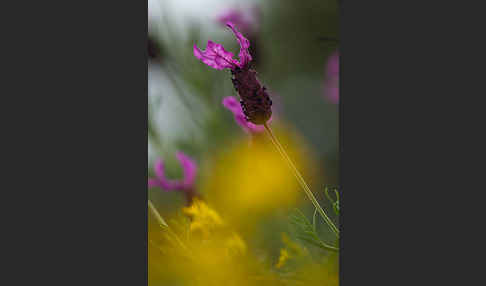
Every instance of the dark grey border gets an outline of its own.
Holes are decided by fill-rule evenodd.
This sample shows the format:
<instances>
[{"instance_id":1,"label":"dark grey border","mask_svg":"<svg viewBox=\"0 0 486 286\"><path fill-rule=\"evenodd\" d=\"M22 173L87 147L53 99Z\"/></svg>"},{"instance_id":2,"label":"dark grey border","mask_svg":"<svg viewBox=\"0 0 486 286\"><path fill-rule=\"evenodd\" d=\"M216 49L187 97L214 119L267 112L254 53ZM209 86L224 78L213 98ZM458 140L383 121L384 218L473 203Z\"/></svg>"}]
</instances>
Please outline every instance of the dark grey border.
<instances>
[{"instance_id":1,"label":"dark grey border","mask_svg":"<svg viewBox=\"0 0 486 286\"><path fill-rule=\"evenodd\" d=\"M55 285L147 285L147 1L97 1L33 3L27 7L21 4L19 15L7 9L15 17L8 28L11 38L4 34L3 42L14 50L2 54L13 61L2 86L11 85L12 89L3 93L3 108L13 112L3 121L13 133L2 127L2 142L12 142L12 146L1 148L12 157L10 162L2 155L2 164L9 167L2 174L2 182L11 181L10 187L2 187L2 203L13 207L4 218L13 229L3 228L3 237L12 237L11 242L5 242L6 249L13 252L10 256L4 250L3 257L8 265L8 274L17 285L43 284ZM5 103L7 98L13 99L16 103Z\"/></svg>"},{"instance_id":2,"label":"dark grey border","mask_svg":"<svg viewBox=\"0 0 486 286\"><path fill-rule=\"evenodd\" d=\"M342 285L464 285L475 284L485 278L471 279L471 274L481 275L480 260L471 260L469 256L478 254L478 248L472 242L477 236L469 232L476 230L471 220L483 218L475 211L482 209L483 200L469 197L483 185L481 166L485 141L476 137L484 134L483 104L475 101L484 98L484 44L480 43L484 37L483 9L472 7L472 2L382 1L341 1L340 53L341 57L340 81L341 203L341 231L340 276ZM475 173L481 181L472 182ZM480 220L474 225L482 225Z\"/></svg>"}]
</instances>

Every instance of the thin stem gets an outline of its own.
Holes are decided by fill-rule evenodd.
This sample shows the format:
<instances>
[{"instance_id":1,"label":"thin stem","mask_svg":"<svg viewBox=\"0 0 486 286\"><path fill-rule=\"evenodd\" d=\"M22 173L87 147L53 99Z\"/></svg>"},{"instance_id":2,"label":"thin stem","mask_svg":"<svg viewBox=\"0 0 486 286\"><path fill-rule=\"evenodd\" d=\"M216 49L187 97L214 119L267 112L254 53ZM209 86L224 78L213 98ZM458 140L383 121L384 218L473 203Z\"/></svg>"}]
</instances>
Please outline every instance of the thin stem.
<instances>
[{"instance_id":1,"label":"thin stem","mask_svg":"<svg viewBox=\"0 0 486 286\"><path fill-rule=\"evenodd\" d=\"M150 210L153 214L161 226L165 228L168 228L168 226L164 219L163 219L159 213L156 209L151 201L152 200L148 200L148 205Z\"/></svg>"},{"instance_id":2,"label":"thin stem","mask_svg":"<svg viewBox=\"0 0 486 286\"><path fill-rule=\"evenodd\" d=\"M165 221L154 206L150 199L149 201L148 199L148 204L149 208L161 226L168 231L171 236L175 239L182 249L183 249L189 253L190 253L190 250L189 249L180 239L167 224Z\"/></svg>"},{"instance_id":3,"label":"thin stem","mask_svg":"<svg viewBox=\"0 0 486 286\"><path fill-rule=\"evenodd\" d=\"M277 149L288 165L293 172L297 180L314 206L317 210L321 216L338 238L339 238L339 231L337 228L326 214L320 205L308 186L302 176L293 163L278 140L274 135L269 126L265 123L263 124L269 135L273 144L275 145Z\"/></svg>"},{"instance_id":4,"label":"thin stem","mask_svg":"<svg viewBox=\"0 0 486 286\"><path fill-rule=\"evenodd\" d=\"M320 242L322 247L328 250L336 252L339 252L339 248L338 248L328 245L325 243L321 241Z\"/></svg>"}]
</instances>

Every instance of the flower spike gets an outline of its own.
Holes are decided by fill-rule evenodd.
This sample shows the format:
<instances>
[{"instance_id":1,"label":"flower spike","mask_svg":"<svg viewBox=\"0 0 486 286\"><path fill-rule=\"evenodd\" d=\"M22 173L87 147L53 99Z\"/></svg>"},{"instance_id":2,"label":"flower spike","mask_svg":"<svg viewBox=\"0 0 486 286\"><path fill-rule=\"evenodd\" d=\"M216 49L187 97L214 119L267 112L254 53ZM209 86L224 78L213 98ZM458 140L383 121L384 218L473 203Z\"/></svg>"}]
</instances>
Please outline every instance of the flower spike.
<instances>
[{"instance_id":1,"label":"flower spike","mask_svg":"<svg viewBox=\"0 0 486 286\"><path fill-rule=\"evenodd\" d=\"M257 72L249 67L252 57L249 52L250 43L235 27L233 23L227 21L227 26L232 30L240 46L239 58L239 62L232 58L233 54L224 50L221 45L208 41L207 49L203 52L194 45L194 55L204 63L214 68L219 69L230 68L232 76L232 82L241 99L240 104L244 119L239 112L230 108L231 104L227 107L235 113L235 118L239 124L247 130L248 125L241 123L245 120L255 125L263 125L271 118L272 112L271 108L272 102L266 89L257 78Z\"/></svg>"}]
</instances>

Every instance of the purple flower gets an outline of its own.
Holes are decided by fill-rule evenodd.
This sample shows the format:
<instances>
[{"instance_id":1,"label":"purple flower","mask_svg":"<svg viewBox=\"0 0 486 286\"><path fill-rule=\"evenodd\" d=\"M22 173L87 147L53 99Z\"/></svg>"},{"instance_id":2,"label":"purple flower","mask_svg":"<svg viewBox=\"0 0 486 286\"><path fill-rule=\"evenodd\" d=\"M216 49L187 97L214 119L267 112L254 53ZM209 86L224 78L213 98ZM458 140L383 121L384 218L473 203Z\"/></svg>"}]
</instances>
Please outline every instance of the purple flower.
<instances>
[{"instance_id":1,"label":"purple flower","mask_svg":"<svg viewBox=\"0 0 486 286\"><path fill-rule=\"evenodd\" d=\"M240 46L239 58L239 62L233 59L233 54L224 50L222 45L213 43L212 41L208 41L206 51L202 51L194 44L194 55L204 63L216 69L221 70L227 68L231 69L232 78L232 82L241 99L240 103L245 120L257 125L263 125L269 120L272 114L271 106L272 102L266 89L258 80L256 71L250 68L250 64L252 58L248 50L250 46L250 42L236 29L233 23L229 22L226 24L233 32Z\"/></svg>"},{"instance_id":2,"label":"purple flower","mask_svg":"<svg viewBox=\"0 0 486 286\"><path fill-rule=\"evenodd\" d=\"M168 179L165 175L164 162L160 159L158 159L155 164L154 167L156 178L149 178L148 183L148 187L159 187L167 191L181 191L186 194L187 201L190 202L195 195L194 187L197 170L197 167L194 161L182 152L177 152L176 155L182 166L183 170L183 178L178 180L172 180Z\"/></svg>"},{"instance_id":3,"label":"purple flower","mask_svg":"<svg viewBox=\"0 0 486 286\"><path fill-rule=\"evenodd\" d=\"M328 99L330 101L334 104L339 104L339 51L335 51L329 58L326 67L325 85L324 94Z\"/></svg>"},{"instance_id":4,"label":"purple flower","mask_svg":"<svg viewBox=\"0 0 486 286\"><path fill-rule=\"evenodd\" d=\"M251 122L247 121L240 104L236 98L232 96L228 96L223 98L222 104L234 114L235 122L236 120L237 124L241 126L245 132L250 133L259 133L265 131L264 126L260 125L256 125ZM271 121L271 119L268 120Z\"/></svg>"},{"instance_id":5,"label":"purple flower","mask_svg":"<svg viewBox=\"0 0 486 286\"><path fill-rule=\"evenodd\" d=\"M224 70L222 69L228 68L235 71L238 67L242 69L247 67L249 63L252 59L248 49L250 45L249 41L240 33L236 29L233 23L229 22L228 21L227 25L234 33L240 46L239 57L240 61L233 59L233 53L226 51L221 44L217 44L209 40L205 51L201 51L195 44L193 48L194 55L204 63L209 66L219 70Z\"/></svg>"},{"instance_id":6,"label":"purple flower","mask_svg":"<svg viewBox=\"0 0 486 286\"><path fill-rule=\"evenodd\" d=\"M222 25L226 25L227 22L231 22L235 24L240 30L246 34L253 34L257 28L259 24L260 16L260 10L258 6L255 6L250 9L241 9L231 8L224 11L218 15L216 20Z\"/></svg>"}]
</instances>

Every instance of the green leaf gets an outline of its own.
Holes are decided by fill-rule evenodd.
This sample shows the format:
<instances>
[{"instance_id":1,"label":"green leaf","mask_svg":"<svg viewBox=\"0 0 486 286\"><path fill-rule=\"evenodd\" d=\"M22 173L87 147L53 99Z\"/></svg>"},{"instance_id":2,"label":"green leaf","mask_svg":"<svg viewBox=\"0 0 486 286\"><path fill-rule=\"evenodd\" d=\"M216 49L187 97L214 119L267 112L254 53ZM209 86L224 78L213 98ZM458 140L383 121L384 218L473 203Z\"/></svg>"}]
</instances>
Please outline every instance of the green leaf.
<instances>
[{"instance_id":1,"label":"green leaf","mask_svg":"<svg viewBox=\"0 0 486 286\"><path fill-rule=\"evenodd\" d=\"M333 251L337 252L339 249L333 246L331 246L323 242L319 237L315 229L315 212L314 217L312 225L310 222L300 210L296 209L296 212L290 216L290 222L294 227L297 233L297 238L312 245L316 246L322 249Z\"/></svg>"},{"instance_id":2,"label":"green leaf","mask_svg":"<svg viewBox=\"0 0 486 286\"><path fill-rule=\"evenodd\" d=\"M325 186L325 194L327 198L331 201L334 212L338 215L340 214L339 199L338 187ZM336 197L336 200L334 201L329 194L329 190L330 188L333 190Z\"/></svg>"}]
</instances>

